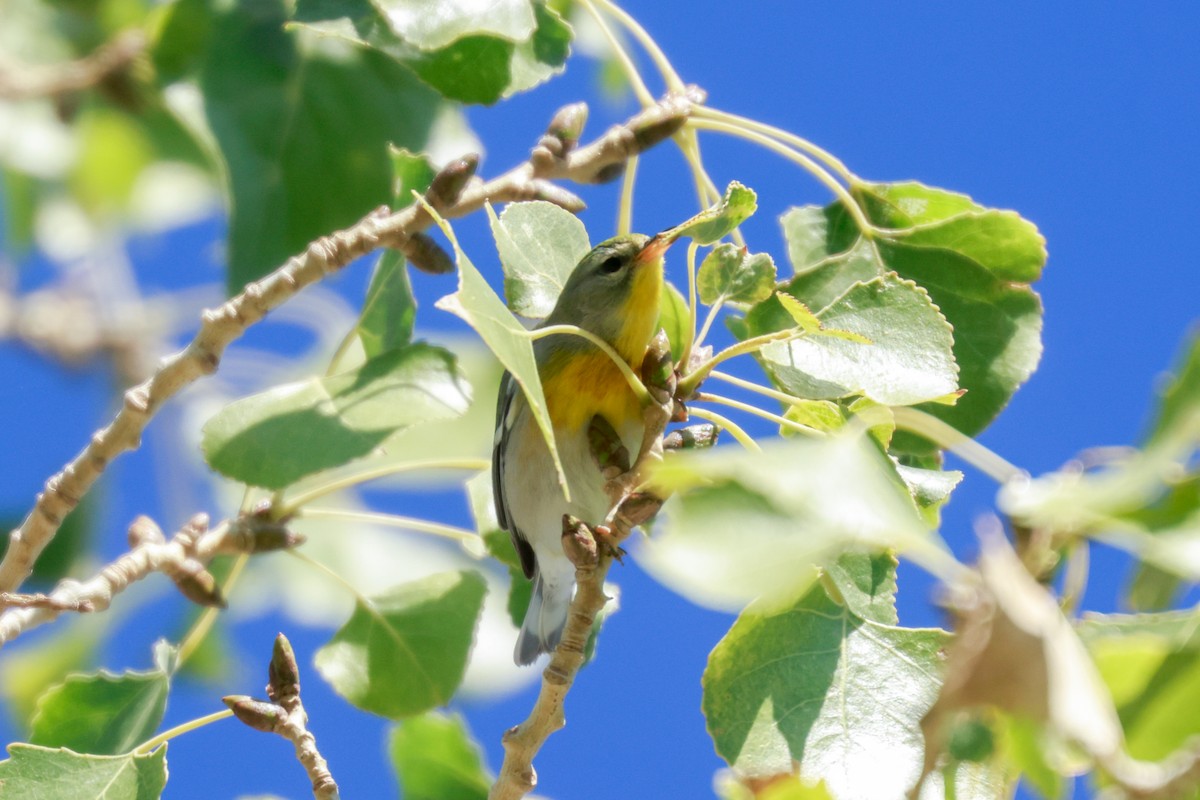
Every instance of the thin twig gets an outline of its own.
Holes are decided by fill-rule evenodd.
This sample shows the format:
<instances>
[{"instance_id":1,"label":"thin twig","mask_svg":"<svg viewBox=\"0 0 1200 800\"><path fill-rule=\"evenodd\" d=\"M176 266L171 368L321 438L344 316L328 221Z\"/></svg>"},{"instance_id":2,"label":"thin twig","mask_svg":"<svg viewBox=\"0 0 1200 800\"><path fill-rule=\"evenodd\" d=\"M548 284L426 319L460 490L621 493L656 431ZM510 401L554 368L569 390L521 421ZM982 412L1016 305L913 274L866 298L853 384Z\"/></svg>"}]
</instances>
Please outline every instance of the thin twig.
<instances>
[{"instance_id":1,"label":"thin twig","mask_svg":"<svg viewBox=\"0 0 1200 800\"><path fill-rule=\"evenodd\" d=\"M268 701L256 700L248 696L240 695L226 696L223 700L237 718L254 729L280 735L292 742L298 759L305 768L311 782L315 800L339 800L339 790L326 762L317 748L314 735L308 730L308 718L301 701L298 668L290 642L281 632L276 638L269 668Z\"/></svg>"},{"instance_id":2,"label":"thin twig","mask_svg":"<svg viewBox=\"0 0 1200 800\"><path fill-rule=\"evenodd\" d=\"M608 482L606 489L616 508L609 525L592 527L568 517L564 518L563 542L565 551L576 567L576 592L571 604L562 638L544 671L540 693L527 719L504 734L503 741L505 756L500 772L489 793L489 800L519 800L535 788L537 779L532 761L548 737L565 726L564 701L585 658L585 650L595 619L609 599L604 592L605 577L622 541L662 503L660 499L630 494L630 487L641 485L651 463L661 458L663 432L672 415L674 386L664 387L647 380L647 386L654 401L646 408L644 416L643 445L629 471ZM656 364L669 357L669 345L661 334L652 344L642 369L644 377L659 373Z\"/></svg>"},{"instance_id":3,"label":"thin twig","mask_svg":"<svg viewBox=\"0 0 1200 800\"><path fill-rule=\"evenodd\" d=\"M102 82L105 78L126 68L145 50L146 40L141 30L131 29L119 34L90 54L78 60L49 66L20 65L9 63L0 65L0 99L20 100L38 97L50 97L86 89Z\"/></svg>"},{"instance_id":4,"label":"thin twig","mask_svg":"<svg viewBox=\"0 0 1200 800\"><path fill-rule=\"evenodd\" d=\"M0 647L22 634L69 611L83 612L102 611L108 608L116 596L133 583L157 572L167 575L188 598L202 605L220 606L224 602L215 581L205 567L218 554L254 553L293 547L304 539L284 526L261 515L244 515L209 528L207 515L199 514L194 517L167 542L158 526L146 516L138 517L129 529L131 550L106 566L86 582L64 579L47 595L0 594L0 604L8 607L0 616Z\"/></svg>"},{"instance_id":5,"label":"thin twig","mask_svg":"<svg viewBox=\"0 0 1200 800\"><path fill-rule=\"evenodd\" d=\"M54 536L66 515L72 511L114 458L139 446L143 430L164 402L201 377L214 372L226 347L245 333L248 328L309 285L341 269L359 257L382 246L401 247L433 221L418 203L395 213L382 206L350 227L312 242L307 249L218 308L204 312L200 329L189 346L166 359L152 378L126 392L122 408L108 426L94 434L88 445L63 470L49 479L21 526L11 532L8 549L0 566L0 591L15 592L30 573L38 556ZM626 160L670 137L683 126L701 92L691 89L686 94L673 94L610 130L587 147L575 148L573 139L553 127L568 110L579 116L579 105L562 110L527 162L489 181L470 180L455 198L436 198L434 204L444 218L461 217L482 208L484 204L543 199L577 212L583 206L576 196L549 182L553 179L595 184L620 176Z\"/></svg>"}]
</instances>

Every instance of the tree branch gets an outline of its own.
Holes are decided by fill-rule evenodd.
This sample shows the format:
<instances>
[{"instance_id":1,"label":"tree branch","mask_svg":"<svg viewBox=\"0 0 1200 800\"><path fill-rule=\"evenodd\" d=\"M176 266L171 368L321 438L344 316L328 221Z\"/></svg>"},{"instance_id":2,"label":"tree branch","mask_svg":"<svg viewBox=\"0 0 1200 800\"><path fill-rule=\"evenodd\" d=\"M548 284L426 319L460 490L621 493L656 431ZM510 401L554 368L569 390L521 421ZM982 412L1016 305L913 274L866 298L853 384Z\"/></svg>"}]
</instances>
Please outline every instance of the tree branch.
<instances>
[{"instance_id":1,"label":"tree branch","mask_svg":"<svg viewBox=\"0 0 1200 800\"><path fill-rule=\"evenodd\" d=\"M90 54L78 60L50 66L31 66L11 64L0 65L0 99L20 100L38 97L49 97L86 89L99 83L112 74L124 69L145 50L145 37L140 30L133 29L122 32Z\"/></svg>"},{"instance_id":2,"label":"tree branch","mask_svg":"<svg viewBox=\"0 0 1200 800\"><path fill-rule=\"evenodd\" d=\"M549 736L565 726L564 702L585 657L585 649L597 616L609 599L604 592L604 580L614 558L620 558L619 545L635 527L653 516L664 500L631 491L642 483L653 462L661 458L663 435L667 423L673 418L675 379L667 338L660 331L642 364L642 376L654 400L645 408L643 444L631 468L608 479L607 491L615 506L609 525L591 526L569 516L563 516L563 549L576 567L576 591L561 640L544 671L540 693L527 719L503 735L505 755L501 770L489 793L489 800L519 800L535 788L537 780L532 760ZM596 454L601 465L623 460L628 465L627 455Z\"/></svg>"},{"instance_id":3,"label":"tree branch","mask_svg":"<svg viewBox=\"0 0 1200 800\"><path fill-rule=\"evenodd\" d=\"M167 575L188 598L202 605L224 605L215 580L205 567L218 554L254 553L294 547L304 539L264 514L248 514L224 521L209 530L207 515L197 514L167 542L158 525L144 515L135 519L129 530L131 550L112 562L87 581L64 580L49 594L28 595L0 593L0 608L8 607L0 616L0 647L25 632L55 619L64 611L89 612L106 610L115 597L133 583L157 571Z\"/></svg>"},{"instance_id":4,"label":"tree branch","mask_svg":"<svg viewBox=\"0 0 1200 800\"><path fill-rule=\"evenodd\" d=\"M257 730L279 734L293 743L297 758L305 768L310 779L315 800L339 800L339 789L316 745L315 737L307 728L308 718L301 702L298 668L290 642L281 632L276 638L269 670L268 696L271 702L260 701L244 695L228 696L222 699L239 720Z\"/></svg>"},{"instance_id":5,"label":"tree branch","mask_svg":"<svg viewBox=\"0 0 1200 800\"><path fill-rule=\"evenodd\" d=\"M216 371L225 348L266 315L307 286L344 267L353 260L381 246L402 248L432 222L423 208L415 204L395 213L382 206L349 228L314 241L308 248L266 277L247 286L243 292L216 309L203 312L199 332L186 348L167 358L151 378L126 392L121 410L62 471L50 478L21 525L10 534L9 546L0 567L0 592L14 592L29 574L39 554L54 536L63 519L78 503L115 457L139 446L142 432L161 405L198 378ZM618 176L625 159L664 140L682 127L701 92L695 89L684 95L671 95L609 131L587 147L576 150L571 134L577 135L583 121L574 119L575 129L565 131L554 124L561 122L562 111L535 149L529 161L490 181L466 180L458 183L462 193L455 197L437 196L430 201L445 218L460 217L479 209L486 202L498 203L541 198L578 211L583 204L567 191L548 182L551 178L594 183Z\"/></svg>"}]
</instances>

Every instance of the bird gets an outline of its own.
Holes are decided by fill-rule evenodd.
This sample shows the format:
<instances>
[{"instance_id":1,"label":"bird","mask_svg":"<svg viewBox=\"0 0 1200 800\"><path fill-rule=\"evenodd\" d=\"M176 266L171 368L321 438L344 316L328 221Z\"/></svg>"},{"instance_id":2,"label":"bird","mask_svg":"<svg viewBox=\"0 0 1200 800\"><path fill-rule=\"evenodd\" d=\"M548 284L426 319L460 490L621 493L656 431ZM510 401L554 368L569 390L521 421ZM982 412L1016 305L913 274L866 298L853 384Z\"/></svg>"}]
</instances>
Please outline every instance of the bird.
<instances>
[{"instance_id":1,"label":"bird","mask_svg":"<svg viewBox=\"0 0 1200 800\"><path fill-rule=\"evenodd\" d=\"M547 335L534 341L535 357L558 452L571 499L565 499L549 449L517 381L506 371L499 388L492 466L493 489L498 522L510 535L525 577L533 582L531 597L514 649L514 660L519 667L532 663L541 653L552 653L561 640L574 590L575 570L561 544L564 513L594 525L603 523L614 505L605 490L606 479L591 452L587 430L597 416L604 420L631 454L640 452L644 427L641 403L610 356L584 337L564 333ZM663 254L674 238L625 233L602 242L585 255L569 275L553 309L539 327L573 324L603 340L636 372L657 329L663 280Z\"/></svg>"}]
</instances>

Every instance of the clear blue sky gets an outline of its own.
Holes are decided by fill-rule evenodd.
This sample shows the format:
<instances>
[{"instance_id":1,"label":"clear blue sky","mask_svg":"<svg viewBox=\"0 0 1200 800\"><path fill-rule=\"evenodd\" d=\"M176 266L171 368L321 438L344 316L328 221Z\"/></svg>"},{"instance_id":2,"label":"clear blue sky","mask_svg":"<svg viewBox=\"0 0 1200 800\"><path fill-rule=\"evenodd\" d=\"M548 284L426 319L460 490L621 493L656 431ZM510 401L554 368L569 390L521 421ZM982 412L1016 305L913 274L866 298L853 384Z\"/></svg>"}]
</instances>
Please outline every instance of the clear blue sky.
<instances>
[{"instance_id":1,"label":"clear blue sky","mask_svg":"<svg viewBox=\"0 0 1200 800\"><path fill-rule=\"evenodd\" d=\"M1197 314L1200 291L1193 232L1200 217L1200 138L1200 11L1186 3L1107 5L900 3L643 3L628 8L659 41L684 77L707 88L713 105L785 127L827 148L868 180L914 179L970 194L984 205L1016 209L1037 224L1048 239L1050 259L1040 290L1046 309L1042 366L982 441L1032 473L1054 468L1088 446L1134 444L1142 428L1153 388ZM605 629L599 660L583 672L566 709L570 727L553 738L536 762L545 794L558 798L707 797L718 761L702 725L699 680L706 656L732 618L692 607L629 566L617 570L623 608ZM63 377L32 356L0 346L8 390L0 391L0 414L21 421L0 465L0 509L27 509L34 492L109 412L96 412L106 381L98 371ZM270 638L281 627L292 636L301 660L312 726L347 798L393 796L394 788L382 762L384 724L338 701L307 665L328 634L277 618L238 629L240 652L263 663L220 687L182 686L170 702L168 725L211 711L222 693L261 693ZM227 721L171 743L168 798L226 797L267 792L302 798L308 790L288 747ZM821 188L793 166L741 144L707 137L702 144L717 183L738 179L760 192L760 212L746 229L754 248L782 253L776 217L790 205L828 201ZM559 80L497 108L471 110L470 119L486 145L485 175L523 159L557 105L595 96L595 64L580 59ZM679 155L664 147L643 160L634 225L650 232L677 222L695 209ZM221 233L215 221L164 243L138 243L138 267L156 283L170 270L186 285L205 278L184 271ZM103 506L101 534L116 548L132 515L157 509L137 488L149 481L147 460L134 458L116 470ZM462 704L496 768L501 731L523 718L533 698L528 691L499 702ZM991 505L993 486L970 471L945 515L945 536L970 553L972 520ZM175 631L170 613L143 615L105 655L108 668L146 667L148 641ZM1097 553L1088 604L1111 611L1126 569L1119 558ZM924 576L906 570L901 581L902 622L936 624ZM595 240L611 232L617 188L612 186L588 192L587 223ZM422 326L427 332L448 324L431 301L452 288L449 280L420 279ZM593 102L590 136L633 111L631 103ZM337 285L347 296L360 296L366 265ZM480 267L495 265L484 238L474 237ZM447 516L405 500L404 513Z\"/></svg>"}]
</instances>

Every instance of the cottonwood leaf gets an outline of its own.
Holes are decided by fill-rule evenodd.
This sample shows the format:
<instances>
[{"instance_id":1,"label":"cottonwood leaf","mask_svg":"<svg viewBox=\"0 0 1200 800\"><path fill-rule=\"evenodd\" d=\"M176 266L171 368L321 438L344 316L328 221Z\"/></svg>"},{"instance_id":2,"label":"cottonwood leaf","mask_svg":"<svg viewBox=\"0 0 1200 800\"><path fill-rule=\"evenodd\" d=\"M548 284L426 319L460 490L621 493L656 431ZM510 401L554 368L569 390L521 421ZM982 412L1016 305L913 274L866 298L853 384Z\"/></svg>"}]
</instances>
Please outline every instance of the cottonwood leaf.
<instances>
[{"instance_id":1,"label":"cottonwood leaf","mask_svg":"<svg viewBox=\"0 0 1200 800\"><path fill-rule=\"evenodd\" d=\"M776 279L776 268L770 255L765 253L749 254L744 248L728 243L717 245L705 258L698 269L696 283L700 301L709 306L720 302L753 303L761 302L772 295Z\"/></svg>"},{"instance_id":2,"label":"cottonwood leaf","mask_svg":"<svg viewBox=\"0 0 1200 800\"><path fill-rule=\"evenodd\" d=\"M378 8L394 32L406 41L421 49L432 50L441 48L466 36L478 34L489 34L515 42L528 40L537 22L530 0L440 0L436 13L430 13L429 5L421 0L373 0L373 4Z\"/></svg>"},{"instance_id":3,"label":"cottonwood leaf","mask_svg":"<svg viewBox=\"0 0 1200 800\"><path fill-rule=\"evenodd\" d=\"M397 350L390 350L347 372L279 386L228 405L204 425L201 444L209 465L224 475L247 484L273 489L284 488L303 477L366 456L395 432L419 423L462 415L469 403L469 387L462 381L453 357L441 348L419 343Z\"/></svg>"},{"instance_id":4,"label":"cottonwood leaf","mask_svg":"<svg viewBox=\"0 0 1200 800\"><path fill-rule=\"evenodd\" d=\"M397 250L388 249L381 254L373 273L356 327L356 331L368 359L407 345L411 340L416 310L416 303L413 295L404 257Z\"/></svg>"},{"instance_id":5,"label":"cottonwood leaf","mask_svg":"<svg viewBox=\"0 0 1200 800\"><path fill-rule=\"evenodd\" d=\"M757 205L756 195L754 191L735 181L729 184L721 201L667 232L663 234L671 239L687 237L702 245L714 243L730 233L755 212Z\"/></svg>"},{"instance_id":6,"label":"cottonwood leaf","mask_svg":"<svg viewBox=\"0 0 1200 800\"><path fill-rule=\"evenodd\" d=\"M669 282L665 282L660 297L660 310L657 328L663 330L667 335L670 345L672 360L677 362L682 356L683 348L691 333L689 312L687 303L680 291Z\"/></svg>"},{"instance_id":7,"label":"cottonwood leaf","mask_svg":"<svg viewBox=\"0 0 1200 800\"><path fill-rule=\"evenodd\" d=\"M1045 261L1044 241L1033 225L1010 212L985 209L966 196L915 183L861 185L854 190L873 224L894 230L865 240L841 205L792 209L781 220L796 276L785 289L815 309L823 309L855 283L892 271L921 285L954 329L954 357L959 366L958 384L968 392L955 407L932 405L927 410L970 436L985 428L1037 366L1041 351L1041 302L1028 284L1038 277ZM907 435L905 448L926 453L929 446Z\"/></svg>"},{"instance_id":8,"label":"cottonwood leaf","mask_svg":"<svg viewBox=\"0 0 1200 800\"><path fill-rule=\"evenodd\" d=\"M317 670L341 696L360 709L392 719L401 719L447 703L461 683L486 591L486 581L474 571L445 572L395 587L392 591L359 600L350 619L314 657Z\"/></svg>"},{"instance_id":9,"label":"cottonwood leaf","mask_svg":"<svg viewBox=\"0 0 1200 800\"><path fill-rule=\"evenodd\" d=\"M899 621L896 608L896 568L899 562L892 553L873 554L860 552L846 552L823 567L825 573L835 586L846 608L860 618L887 625L897 625Z\"/></svg>"},{"instance_id":10,"label":"cottonwood leaf","mask_svg":"<svg viewBox=\"0 0 1200 800\"><path fill-rule=\"evenodd\" d=\"M552 455L560 485L565 496L569 495L563 469L555 443L548 410L533 348L533 342L524 326L515 318L461 248L449 224L435 215L439 225L453 244L459 270L459 289L453 294L442 297L434 305L459 317L470 325L518 383Z\"/></svg>"},{"instance_id":11,"label":"cottonwood leaf","mask_svg":"<svg viewBox=\"0 0 1200 800\"><path fill-rule=\"evenodd\" d=\"M39 698L36 711L31 724L30 743L35 745L67 748L77 753L112 755L127 753L152 736L163 720L173 669L174 651L161 640L155 647L155 668L147 671L126 671L119 675L102 670L94 673L69 675L63 682L51 688Z\"/></svg>"},{"instance_id":12,"label":"cottonwood leaf","mask_svg":"<svg viewBox=\"0 0 1200 800\"><path fill-rule=\"evenodd\" d=\"M491 213L491 227L505 275L505 291L508 307L515 313L530 319L543 319L550 314L567 279L581 260L591 249L587 232L582 222L576 216L545 200L509 204L498 217Z\"/></svg>"},{"instance_id":13,"label":"cottonwood leaf","mask_svg":"<svg viewBox=\"0 0 1200 800\"><path fill-rule=\"evenodd\" d=\"M145 755L128 754L111 756L83 755L64 749L54 749L20 743L8 744L9 758L0 762L0 784L5 800L154 800L160 797L167 781L166 744Z\"/></svg>"},{"instance_id":14,"label":"cottonwood leaf","mask_svg":"<svg viewBox=\"0 0 1200 800\"><path fill-rule=\"evenodd\" d=\"M392 764L399 781L403 797L407 800L486 800L493 779L486 769L481 748L471 737L465 720L461 715L431 712L407 719L395 727L390 737L389 748Z\"/></svg>"},{"instance_id":15,"label":"cottonwood leaf","mask_svg":"<svg viewBox=\"0 0 1200 800\"><path fill-rule=\"evenodd\" d=\"M442 100L390 57L302 29L284 30L287 14L282 0L265 0L252 6L233 4L214 14L200 78L206 116L225 162L230 203L228 288L231 294L280 265L314 239L351 224L391 198L389 142L418 151L426 142Z\"/></svg>"},{"instance_id":16,"label":"cottonwood leaf","mask_svg":"<svg viewBox=\"0 0 1200 800\"><path fill-rule=\"evenodd\" d=\"M662 490L676 493L665 507L663 529L642 543L636 554L640 564L661 582L700 605L727 610L738 610L753 598L791 599L815 577L815 566L850 548L926 548L934 545L891 461L858 429L848 429L820 439L798 438L765 443L761 453L718 451L676 453L656 468L651 481Z\"/></svg>"},{"instance_id":17,"label":"cottonwood leaf","mask_svg":"<svg viewBox=\"0 0 1200 800\"><path fill-rule=\"evenodd\" d=\"M704 714L717 751L740 774L752 777L790 773L795 763L802 781L824 781L833 797L864 797L900 800L921 772L923 748L920 720L938 693L941 662L939 652L950 640L948 633L934 629L907 629L865 620L832 601L817 587L784 608L747 608L711 654L702 679ZM965 773L956 781L959 797L994 797L1000 786L987 793ZM922 796L941 797L940 791Z\"/></svg>"},{"instance_id":18,"label":"cottonwood leaf","mask_svg":"<svg viewBox=\"0 0 1200 800\"><path fill-rule=\"evenodd\" d=\"M925 291L912 282L888 273L851 286L838 298L815 315L821 327L834 335L802 336L764 346L758 354L775 382L788 392L807 399L834 399L860 393L884 405L910 405L952 394L958 388L952 329ZM803 303L804 297L780 294L756 306L746 317L745 336L750 337L787 329L798 322L797 310L807 308L780 299L789 296ZM840 330L852 336L835 335Z\"/></svg>"}]
</instances>

